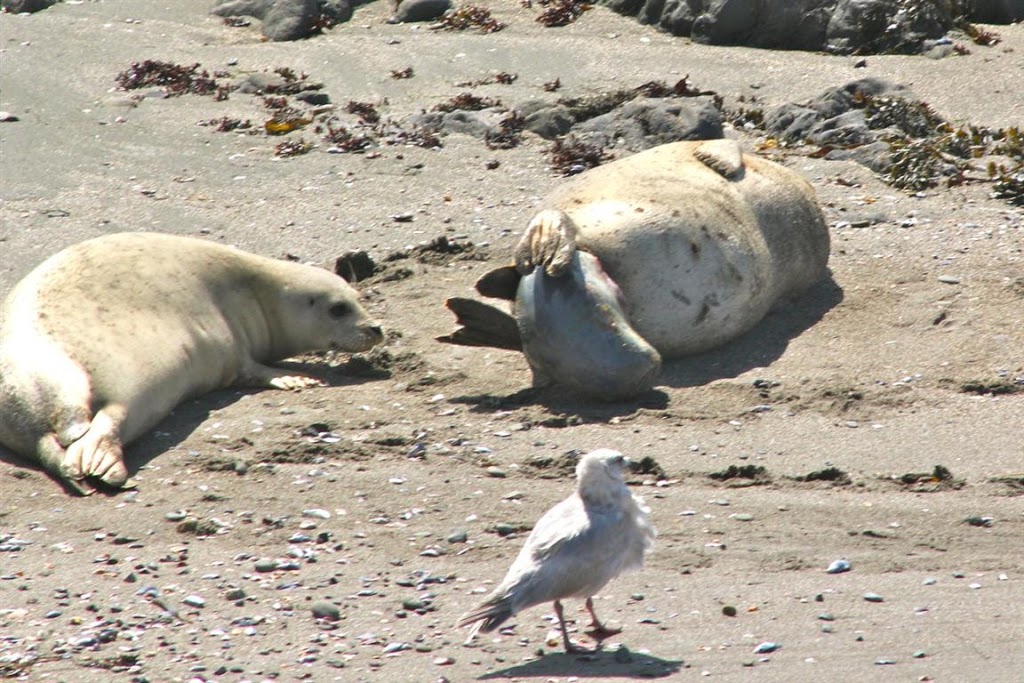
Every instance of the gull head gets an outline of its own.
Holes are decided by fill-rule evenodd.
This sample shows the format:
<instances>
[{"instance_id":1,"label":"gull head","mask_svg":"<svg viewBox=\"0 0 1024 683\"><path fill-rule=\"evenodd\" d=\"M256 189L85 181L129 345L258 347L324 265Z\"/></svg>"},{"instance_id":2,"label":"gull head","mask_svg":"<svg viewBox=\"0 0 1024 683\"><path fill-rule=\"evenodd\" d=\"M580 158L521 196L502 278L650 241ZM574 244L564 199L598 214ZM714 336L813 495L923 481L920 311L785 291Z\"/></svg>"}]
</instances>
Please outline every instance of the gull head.
<instances>
[{"instance_id":1,"label":"gull head","mask_svg":"<svg viewBox=\"0 0 1024 683\"><path fill-rule=\"evenodd\" d=\"M576 468L579 494L585 501L602 504L610 503L621 497L630 495L623 479L623 471L629 467L630 462L622 453L612 449L602 448L586 454L581 458Z\"/></svg>"}]
</instances>

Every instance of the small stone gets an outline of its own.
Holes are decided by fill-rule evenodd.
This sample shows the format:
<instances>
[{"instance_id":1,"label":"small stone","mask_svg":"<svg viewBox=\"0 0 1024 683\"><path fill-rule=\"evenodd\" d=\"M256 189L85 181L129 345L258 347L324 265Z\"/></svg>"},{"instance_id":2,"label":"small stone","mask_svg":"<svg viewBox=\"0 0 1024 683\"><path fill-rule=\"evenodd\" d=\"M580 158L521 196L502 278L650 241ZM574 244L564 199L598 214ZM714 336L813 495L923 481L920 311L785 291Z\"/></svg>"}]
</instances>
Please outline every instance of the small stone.
<instances>
[{"instance_id":1,"label":"small stone","mask_svg":"<svg viewBox=\"0 0 1024 683\"><path fill-rule=\"evenodd\" d=\"M274 560L266 559L255 561L254 566L254 571L261 573L271 572L278 568L278 563Z\"/></svg>"},{"instance_id":2,"label":"small stone","mask_svg":"<svg viewBox=\"0 0 1024 683\"><path fill-rule=\"evenodd\" d=\"M317 508L313 508L304 510L303 511L301 516L309 518L328 519L332 516L328 510Z\"/></svg>"},{"instance_id":3,"label":"small stone","mask_svg":"<svg viewBox=\"0 0 1024 683\"><path fill-rule=\"evenodd\" d=\"M737 608L731 605L727 605L722 608L722 615L729 617L735 617L737 614Z\"/></svg>"},{"instance_id":4,"label":"small stone","mask_svg":"<svg viewBox=\"0 0 1024 683\"><path fill-rule=\"evenodd\" d=\"M746 513L739 513L732 516L735 520L744 522L751 521L754 519L753 515Z\"/></svg>"},{"instance_id":5,"label":"small stone","mask_svg":"<svg viewBox=\"0 0 1024 683\"><path fill-rule=\"evenodd\" d=\"M468 532L464 530L456 530L449 534L446 540L450 543L466 543L468 539Z\"/></svg>"},{"instance_id":6,"label":"small stone","mask_svg":"<svg viewBox=\"0 0 1024 683\"><path fill-rule=\"evenodd\" d=\"M507 476L504 470L495 466L487 467L487 471L488 476L496 478L504 478Z\"/></svg>"},{"instance_id":7,"label":"small stone","mask_svg":"<svg viewBox=\"0 0 1024 683\"><path fill-rule=\"evenodd\" d=\"M245 599L246 593L243 589L237 588L228 591L225 595L225 598L230 601L237 601Z\"/></svg>"},{"instance_id":8,"label":"small stone","mask_svg":"<svg viewBox=\"0 0 1024 683\"><path fill-rule=\"evenodd\" d=\"M883 597L877 594L870 592L863 594L863 599L869 602L880 603L884 601Z\"/></svg>"},{"instance_id":9,"label":"small stone","mask_svg":"<svg viewBox=\"0 0 1024 683\"><path fill-rule=\"evenodd\" d=\"M953 276L946 275L942 275L937 278L938 281L945 284L958 284L962 281L960 278Z\"/></svg>"},{"instance_id":10,"label":"small stone","mask_svg":"<svg viewBox=\"0 0 1024 683\"><path fill-rule=\"evenodd\" d=\"M918 659L925 658L927 655L926 651L920 650L913 652L913 657Z\"/></svg>"},{"instance_id":11,"label":"small stone","mask_svg":"<svg viewBox=\"0 0 1024 683\"><path fill-rule=\"evenodd\" d=\"M340 609L335 605L329 602L323 601L317 601L311 607L311 611L314 618L319 619L324 619L330 621L337 621L341 619Z\"/></svg>"},{"instance_id":12,"label":"small stone","mask_svg":"<svg viewBox=\"0 0 1024 683\"><path fill-rule=\"evenodd\" d=\"M205 606L205 600L201 597L197 595L189 595L182 600L187 605L198 608L201 608Z\"/></svg>"},{"instance_id":13,"label":"small stone","mask_svg":"<svg viewBox=\"0 0 1024 683\"><path fill-rule=\"evenodd\" d=\"M849 571L852 567L851 563L844 559L837 559L831 563L826 570L826 573L833 574L841 573Z\"/></svg>"},{"instance_id":14,"label":"small stone","mask_svg":"<svg viewBox=\"0 0 1024 683\"><path fill-rule=\"evenodd\" d=\"M766 641L761 643L752 651L756 654L761 654L774 652L781 648L781 645L777 643L769 641Z\"/></svg>"},{"instance_id":15,"label":"small stone","mask_svg":"<svg viewBox=\"0 0 1024 683\"><path fill-rule=\"evenodd\" d=\"M882 658L884 659L879 659L875 661L875 665L892 665L896 664L896 661L891 659L886 659Z\"/></svg>"},{"instance_id":16,"label":"small stone","mask_svg":"<svg viewBox=\"0 0 1024 683\"><path fill-rule=\"evenodd\" d=\"M832 622L835 618L831 613L823 613L818 616L819 620Z\"/></svg>"},{"instance_id":17,"label":"small stone","mask_svg":"<svg viewBox=\"0 0 1024 683\"><path fill-rule=\"evenodd\" d=\"M185 510L177 510L176 511L172 511L165 514L165 519L172 522L179 522L186 518L188 514Z\"/></svg>"}]
</instances>

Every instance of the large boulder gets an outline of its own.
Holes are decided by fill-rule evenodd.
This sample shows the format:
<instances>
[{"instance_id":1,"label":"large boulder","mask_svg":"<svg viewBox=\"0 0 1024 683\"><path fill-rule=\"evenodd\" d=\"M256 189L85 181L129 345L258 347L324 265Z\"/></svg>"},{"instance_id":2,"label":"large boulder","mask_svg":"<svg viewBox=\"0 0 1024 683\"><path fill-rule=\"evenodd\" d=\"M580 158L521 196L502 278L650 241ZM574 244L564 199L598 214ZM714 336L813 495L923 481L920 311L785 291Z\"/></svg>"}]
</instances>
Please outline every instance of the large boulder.
<instances>
[{"instance_id":1,"label":"large boulder","mask_svg":"<svg viewBox=\"0 0 1024 683\"><path fill-rule=\"evenodd\" d=\"M597 0L617 12L637 17L642 23L654 24L675 35L688 36L697 42L726 45L744 45L763 48L827 51L839 54L858 53L916 53L921 51L924 41L941 37L962 19L990 22L1009 22L1024 18L1024 0L922 0L912 3L901 0Z\"/></svg>"}]
</instances>

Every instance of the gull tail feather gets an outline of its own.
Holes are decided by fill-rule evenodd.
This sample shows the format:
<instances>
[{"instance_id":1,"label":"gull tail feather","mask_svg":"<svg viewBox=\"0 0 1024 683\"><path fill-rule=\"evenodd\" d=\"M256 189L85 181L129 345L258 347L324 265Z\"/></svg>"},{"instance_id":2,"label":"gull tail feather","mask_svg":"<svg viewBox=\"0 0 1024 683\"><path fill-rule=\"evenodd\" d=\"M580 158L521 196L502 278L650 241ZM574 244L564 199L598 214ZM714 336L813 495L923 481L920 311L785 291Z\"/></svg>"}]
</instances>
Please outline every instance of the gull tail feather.
<instances>
[{"instance_id":1,"label":"gull tail feather","mask_svg":"<svg viewBox=\"0 0 1024 683\"><path fill-rule=\"evenodd\" d=\"M515 614L512 607L510 598L498 596L489 600L462 616L457 623L458 628L473 624L472 636L481 631L485 633L492 632Z\"/></svg>"}]
</instances>

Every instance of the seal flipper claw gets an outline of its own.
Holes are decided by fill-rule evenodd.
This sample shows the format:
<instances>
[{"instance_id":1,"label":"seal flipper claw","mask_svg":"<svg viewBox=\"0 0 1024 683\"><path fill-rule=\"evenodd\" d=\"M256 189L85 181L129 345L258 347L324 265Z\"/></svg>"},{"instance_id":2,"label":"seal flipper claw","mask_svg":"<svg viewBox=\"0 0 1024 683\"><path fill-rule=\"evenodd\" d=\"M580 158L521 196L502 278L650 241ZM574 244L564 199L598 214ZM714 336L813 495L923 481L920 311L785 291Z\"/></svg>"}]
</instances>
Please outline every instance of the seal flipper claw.
<instances>
[{"instance_id":1,"label":"seal flipper claw","mask_svg":"<svg viewBox=\"0 0 1024 683\"><path fill-rule=\"evenodd\" d=\"M745 169L742 156L742 149L737 141L730 139L718 139L702 142L694 151L694 156L700 161L726 179L735 180L740 177Z\"/></svg>"},{"instance_id":2,"label":"seal flipper claw","mask_svg":"<svg viewBox=\"0 0 1024 683\"><path fill-rule=\"evenodd\" d=\"M61 478L86 496L96 490L88 480L97 479L113 487L120 488L129 477L123 459L123 451L120 439L120 429L127 412L122 406L110 405L98 411L93 418L88 431L81 437L67 447L61 466Z\"/></svg>"},{"instance_id":3,"label":"seal flipper claw","mask_svg":"<svg viewBox=\"0 0 1024 683\"><path fill-rule=\"evenodd\" d=\"M518 272L523 275L528 275L537 267L542 267L549 276L557 277L565 273L571 262L576 249L577 226L563 210L545 209L536 214L528 225L514 252L514 258Z\"/></svg>"}]
</instances>

